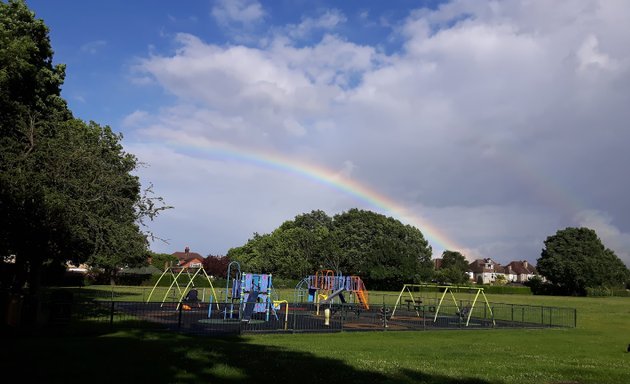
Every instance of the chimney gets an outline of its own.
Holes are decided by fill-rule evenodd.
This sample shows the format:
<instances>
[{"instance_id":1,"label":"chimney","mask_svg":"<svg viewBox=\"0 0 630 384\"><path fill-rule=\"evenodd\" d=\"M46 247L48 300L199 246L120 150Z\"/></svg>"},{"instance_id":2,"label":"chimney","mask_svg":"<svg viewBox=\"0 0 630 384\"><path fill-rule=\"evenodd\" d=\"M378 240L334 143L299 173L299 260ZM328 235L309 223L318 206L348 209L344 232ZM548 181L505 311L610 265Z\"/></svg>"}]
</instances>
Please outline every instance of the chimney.
<instances>
[{"instance_id":1,"label":"chimney","mask_svg":"<svg viewBox=\"0 0 630 384\"><path fill-rule=\"evenodd\" d=\"M528 262L527 261L523 261L523 264L526 269L528 269Z\"/></svg>"}]
</instances>

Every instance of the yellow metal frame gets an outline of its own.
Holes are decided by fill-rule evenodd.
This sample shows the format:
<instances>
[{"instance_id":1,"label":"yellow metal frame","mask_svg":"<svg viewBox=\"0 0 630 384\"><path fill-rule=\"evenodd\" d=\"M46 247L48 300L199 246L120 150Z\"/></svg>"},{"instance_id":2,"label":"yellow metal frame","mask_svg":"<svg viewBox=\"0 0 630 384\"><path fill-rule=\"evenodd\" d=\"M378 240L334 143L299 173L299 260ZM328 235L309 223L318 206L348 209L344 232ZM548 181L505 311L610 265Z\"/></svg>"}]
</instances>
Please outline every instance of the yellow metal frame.
<instances>
[{"instance_id":1,"label":"yellow metal frame","mask_svg":"<svg viewBox=\"0 0 630 384\"><path fill-rule=\"evenodd\" d=\"M176 286L181 296L180 297L176 309L177 311L190 286L193 285L194 279L199 273L203 271L203 273L210 286L213 296L214 297L218 298L210 277L203 268L179 267L167 267L155 284L148 297L146 302L150 302L151 297L163 277L170 272L173 277L173 281L167 290L162 300L162 307L174 285ZM177 281L184 271L185 271L189 279L187 284L182 290ZM173 272L174 269L180 269L176 276ZM220 310L218 299L216 303L217 310ZM194 270L195 272L191 277L190 270Z\"/></svg>"},{"instance_id":2,"label":"yellow metal frame","mask_svg":"<svg viewBox=\"0 0 630 384\"><path fill-rule=\"evenodd\" d=\"M432 288L443 289L443 291L435 311L434 322L436 322L444 299L448 293L452 299L458 312L461 313L456 297L453 293L453 288L457 292L460 290L473 291L477 291L467 316L466 323L465 325L468 326L476 303L480 295L483 296L484 301L490 313L492 319L493 325L496 325L492 311L486 296L484 292L484 288L471 287L465 286L451 286L424 284L404 284L398 297L391 315L393 319L397 308L400 303L402 297L406 290L414 306L418 318L420 315L417 304L410 288Z\"/></svg>"},{"instance_id":3,"label":"yellow metal frame","mask_svg":"<svg viewBox=\"0 0 630 384\"><path fill-rule=\"evenodd\" d=\"M150 302L151 297L153 294L162 278L168 273L170 272L171 276L173 277L173 281L177 287L177 288L181 294L181 289L177 283L177 276L179 276L179 274L176 276L173 272L173 268L171 267L167 267L161 275L152 289L146 301L146 302ZM171 284L171 285L167 291L167 293L170 292L171 287L172 288L173 284Z\"/></svg>"},{"instance_id":4,"label":"yellow metal frame","mask_svg":"<svg viewBox=\"0 0 630 384\"><path fill-rule=\"evenodd\" d=\"M273 303L274 306L278 306L279 309L282 303L286 304L285 305L285 319L284 330L287 330L288 328L288 320L289 308L289 304L287 300L274 300Z\"/></svg>"}]
</instances>

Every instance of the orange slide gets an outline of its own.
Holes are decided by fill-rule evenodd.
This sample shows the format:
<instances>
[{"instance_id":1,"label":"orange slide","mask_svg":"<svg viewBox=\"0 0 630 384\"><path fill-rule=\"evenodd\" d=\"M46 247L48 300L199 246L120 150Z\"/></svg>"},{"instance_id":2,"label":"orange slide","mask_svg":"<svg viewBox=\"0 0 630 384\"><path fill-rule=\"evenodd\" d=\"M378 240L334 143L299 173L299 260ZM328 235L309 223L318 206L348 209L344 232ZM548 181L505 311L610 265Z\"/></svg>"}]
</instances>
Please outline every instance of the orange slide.
<instances>
[{"instance_id":1,"label":"orange slide","mask_svg":"<svg viewBox=\"0 0 630 384\"><path fill-rule=\"evenodd\" d=\"M368 291L366 290L363 282L360 277L356 276L351 276L352 291L356 294L358 299L360 303L364 309L369 309Z\"/></svg>"}]
</instances>

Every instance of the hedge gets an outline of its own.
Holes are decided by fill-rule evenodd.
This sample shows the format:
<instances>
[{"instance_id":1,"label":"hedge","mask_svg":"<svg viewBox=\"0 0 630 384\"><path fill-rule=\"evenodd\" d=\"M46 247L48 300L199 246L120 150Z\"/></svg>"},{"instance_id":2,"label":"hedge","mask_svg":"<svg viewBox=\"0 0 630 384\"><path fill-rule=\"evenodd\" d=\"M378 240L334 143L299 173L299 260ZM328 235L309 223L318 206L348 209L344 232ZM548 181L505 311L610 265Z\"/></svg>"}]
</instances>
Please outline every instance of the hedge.
<instances>
[{"instance_id":1,"label":"hedge","mask_svg":"<svg viewBox=\"0 0 630 384\"><path fill-rule=\"evenodd\" d=\"M484 288L484 292L488 294L515 294L528 295L532 295L532 291L531 291L530 287L524 286L517 286L503 285L505 286L497 285L475 285L479 288Z\"/></svg>"}]
</instances>

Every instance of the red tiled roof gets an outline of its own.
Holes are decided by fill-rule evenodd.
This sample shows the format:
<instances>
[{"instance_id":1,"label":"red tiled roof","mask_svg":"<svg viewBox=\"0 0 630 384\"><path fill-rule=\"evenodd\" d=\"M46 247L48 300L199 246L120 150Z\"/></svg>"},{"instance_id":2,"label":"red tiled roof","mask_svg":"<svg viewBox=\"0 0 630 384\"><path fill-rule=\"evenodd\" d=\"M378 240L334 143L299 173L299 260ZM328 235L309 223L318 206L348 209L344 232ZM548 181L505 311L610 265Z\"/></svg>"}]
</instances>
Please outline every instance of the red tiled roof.
<instances>
[{"instance_id":1,"label":"red tiled roof","mask_svg":"<svg viewBox=\"0 0 630 384\"><path fill-rule=\"evenodd\" d=\"M205 258L203 256L195 252L176 252L171 255L176 256L180 264L184 264L196 259L202 262Z\"/></svg>"},{"instance_id":2,"label":"red tiled roof","mask_svg":"<svg viewBox=\"0 0 630 384\"><path fill-rule=\"evenodd\" d=\"M506 270L510 267L511 267L512 273L520 275L525 274L536 274L537 272L535 267L526 261L513 261L506 266Z\"/></svg>"},{"instance_id":3,"label":"red tiled roof","mask_svg":"<svg viewBox=\"0 0 630 384\"><path fill-rule=\"evenodd\" d=\"M500 273L502 269L500 265L490 258L484 259L477 259L470 263L469 266L470 271L477 273L491 272ZM494 265L494 269L486 268L487 263Z\"/></svg>"}]
</instances>

